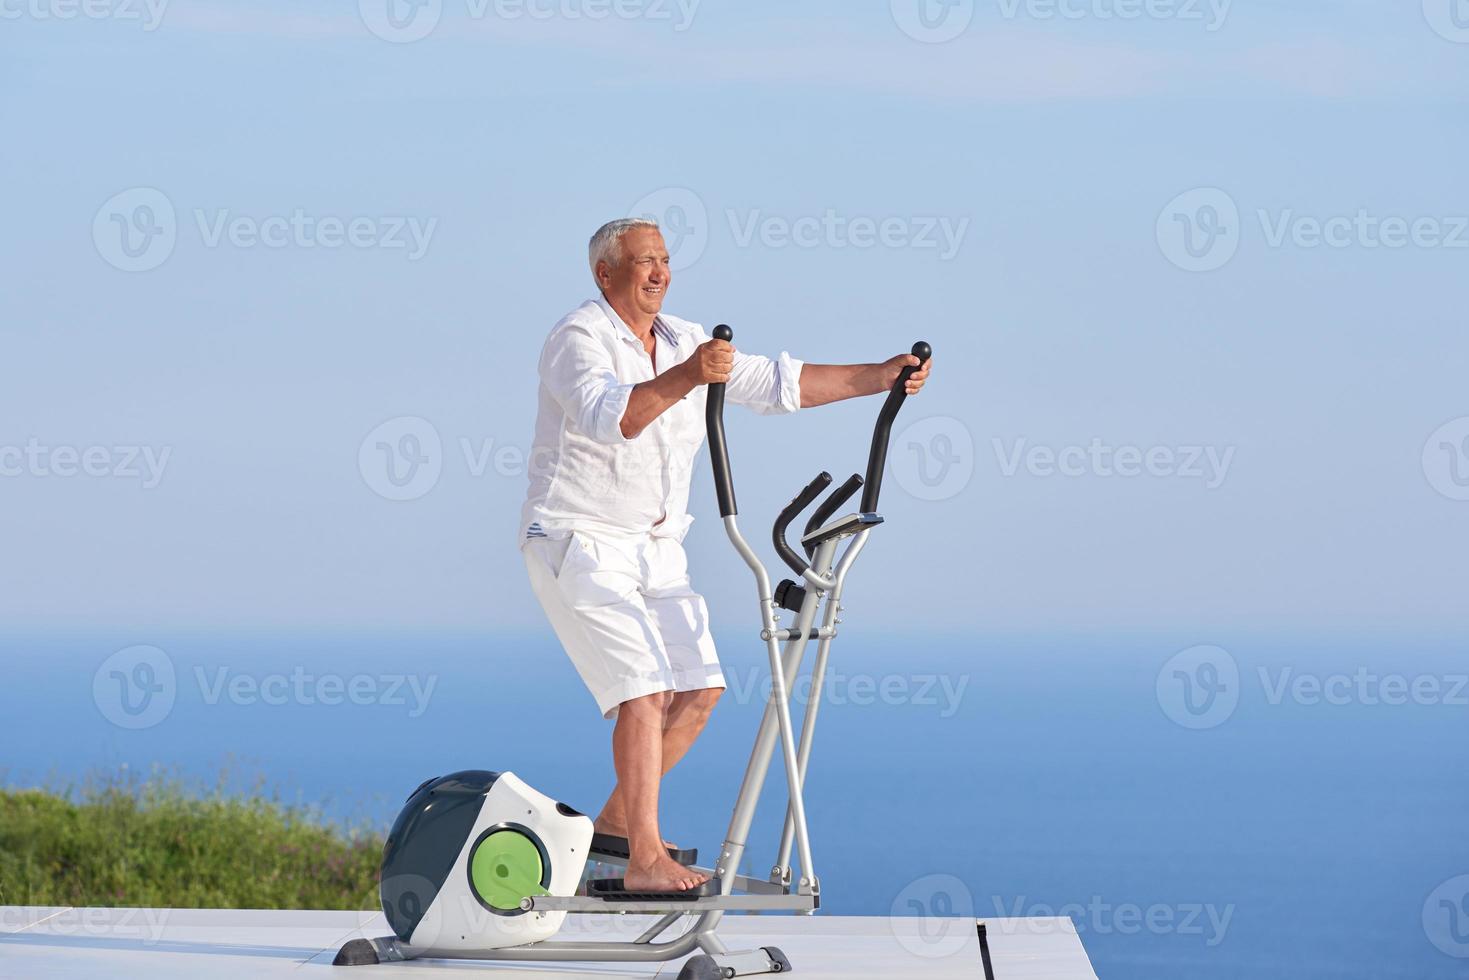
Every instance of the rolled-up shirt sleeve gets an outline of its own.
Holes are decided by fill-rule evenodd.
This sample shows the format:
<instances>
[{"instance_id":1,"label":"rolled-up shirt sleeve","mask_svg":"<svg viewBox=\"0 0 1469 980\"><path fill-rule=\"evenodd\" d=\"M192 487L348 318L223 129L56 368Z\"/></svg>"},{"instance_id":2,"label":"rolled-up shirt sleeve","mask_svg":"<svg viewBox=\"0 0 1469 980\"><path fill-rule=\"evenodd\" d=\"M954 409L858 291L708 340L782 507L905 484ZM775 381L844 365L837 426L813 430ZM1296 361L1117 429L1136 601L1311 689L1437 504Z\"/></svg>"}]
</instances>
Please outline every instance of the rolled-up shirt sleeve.
<instances>
[{"instance_id":1,"label":"rolled-up shirt sleeve","mask_svg":"<svg viewBox=\"0 0 1469 980\"><path fill-rule=\"evenodd\" d=\"M801 404L799 380L804 362L783 351L777 359L736 352L734 364L727 387L727 397L732 401L762 414L783 414L797 411Z\"/></svg>"},{"instance_id":2,"label":"rolled-up shirt sleeve","mask_svg":"<svg viewBox=\"0 0 1469 980\"><path fill-rule=\"evenodd\" d=\"M612 354L585 326L569 324L551 334L542 351L539 367L541 381L577 429L598 443L613 444L629 441L620 428L634 384L618 382Z\"/></svg>"}]
</instances>

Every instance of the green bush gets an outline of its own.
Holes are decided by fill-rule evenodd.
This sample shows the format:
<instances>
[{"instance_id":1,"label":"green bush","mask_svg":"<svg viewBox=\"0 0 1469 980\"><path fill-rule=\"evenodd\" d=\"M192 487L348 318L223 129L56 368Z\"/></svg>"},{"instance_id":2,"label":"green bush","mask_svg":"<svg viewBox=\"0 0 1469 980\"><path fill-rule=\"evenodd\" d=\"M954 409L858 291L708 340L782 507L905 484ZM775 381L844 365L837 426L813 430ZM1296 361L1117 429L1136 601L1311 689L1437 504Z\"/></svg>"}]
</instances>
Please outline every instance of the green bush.
<instances>
[{"instance_id":1,"label":"green bush","mask_svg":"<svg viewBox=\"0 0 1469 980\"><path fill-rule=\"evenodd\" d=\"M208 793L192 791L180 781L155 775L147 780L103 780L78 791L0 790L0 905L113 906L202 908L373 909L382 841L380 834L331 824L300 808L256 796L227 795L222 786Z\"/></svg>"}]
</instances>

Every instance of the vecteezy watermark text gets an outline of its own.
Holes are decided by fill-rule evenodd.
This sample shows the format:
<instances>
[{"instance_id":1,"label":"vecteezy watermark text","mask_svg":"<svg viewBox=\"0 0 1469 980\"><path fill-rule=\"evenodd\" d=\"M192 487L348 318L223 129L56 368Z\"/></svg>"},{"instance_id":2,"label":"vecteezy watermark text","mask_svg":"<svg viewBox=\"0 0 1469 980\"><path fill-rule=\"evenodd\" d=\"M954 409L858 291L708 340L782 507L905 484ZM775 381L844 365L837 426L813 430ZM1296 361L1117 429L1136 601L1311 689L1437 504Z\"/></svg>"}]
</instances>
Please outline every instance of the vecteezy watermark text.
<instances>
[{"instance_id":1,"label":"vecteezy watermark text","mask_svg":"<svg viewBox=\"0 0 1469 980\"><path fill-rule=\"evenodd\" d=\"M1002 476L1013 477L1023 468L1033 477L1063 476L1072 478L1088 476L1134 478L1146 475L1151 477L1202 480L1207 489L1217 489L1225 482L1237 448L1194 445L1141 447L1132 445L1112 446L1095 437L1087 446L1073 445L1056 448L1042 445L1031 446L1025 438L1017 438L1008 446L1001 438L993 438L992 445Z\"/></svg>"},{"instance_id":2,"label":"vecteezy watermark text","mask_svg":"<svg viewBox=\"0 0 1469 980\"><path fill-rule=\"evenodd\" d=\"M928 673L907 675L894 673L879 675L828 670L823 679L821 699L824 704L864 707L879 704L890 706L912 706L937 709L938 718L949 718L958 712L970 680L969 676ZM740 704L765 702L769 699L771 682L768 672L749 670L742 677L738 669L725 669L728 695ZM789 693L793 703L804 705L810 701L813 684L812 675L802 674L791 686Z\"/></svg>"},{"instance_id":3,"label":"vecteezy watermark text","mask_svg":"<svg viewBox=\"0 0 1469 980\"><path fill-rule=\"evenodd\" d=\"M425 713L438 683L438 675L311 672L299 665L287 672L246 673L227 666L195 666L191 673L202 703L211 707L224 703L242 707L321 706L376 706L408 709L407 717L416 719ZM155 727L170 715L180 694L180 680L172 657L158 646L140 645L119 650L103 660L94 674L92 686L93 700L102 716L118 727L134 730Z\"/></svg>"},{"instance_id":4,"label":"vecteezy watermark text","mask_svg":"<svg viewBox=\"0 0 1469 980\"><path fill-rule=\"evenodd\" d=\"M701 0L462 0L462 11L454 12L473 21L492 19L504 21L604 21L609 19L669 22L676 33L686 31L692 24ZM442 0L358 0L359 13L363 23L372 34L383 40L399 44L412 43L428 37L437 29L447 7L456 8L457 2Z\"/></svg>"},{"instance_id":5,"label":"vecteezy watermark text","mask_svg":"<svg viewBox=\"0 0 1469 980\"><path fill-rule=\"evenodd\" d=\"M169 908L123 908L101 907L70 908L57 914L37 915L38 910L21 907L4 907L0 912L0 926L7 931L20 931L44 917L46 934L54 936L99 938L140 942L144 945L153 945L163 940L166 924L175 911Z\"/></svg>"},{"instance_id":6,"label":"vecteezy watermark text","mask_svg":"<svg viewBox=\"0 0 1469 980\"><path fill-rule=\"evenodd\" d=\"M456 455L447 449L435 425L418 416L402 416L385 421L372 429L358 446L358 470L365 484L380 497L398 502L421 498L437 485L448 459ZM528 451L519 445L498 442L493 437L474 439L461 435L455 442L466 473L477 480L492 473L509 479L548 473L555 459L555 448L544 446ZM626 476L642 470L649 473L683 471L693 464L691 460L666 459L658 447L631 445L625 449L626 457L618 467Z\"/></svg>"},{"instance_id":7,"label":"vecteezy watermark text","mask_svg":"<svg viewBox=\"0 0 1469 980\"><path fill-rule=\"evenodd\" d=\"M1232 902L1221 907L1211 903L1149 904L1145 906L1130 902L1112 903L1095 894L1085 903L1069 903L1058 906L1029 903L1024 895L1007 903L997 896L992 899L995 913L1001 920L1000 929L1015 928L1033 934L1038 925L1035 919L1070 918L1078 932L1098 935L1174 935L1203 937L1205 946L1212 948L1223 942L1236 910Z\"/></svg>"},{"instance_id":8,"label":"vecteezy watermark text","mask_svg":"<svg viewBox=\"0 0 1469 980\"><path fill-rule=\"evenodd\" d=\"M1319 674L1299 673L1289 666L1273 670L1263 666L1258 668L1258 676L1267 704L1281 705L1287 699L1298 705L1363 706L1437 705L1469 707L1469 675L1459 674L1436 675L1424 674L1411 676L1395 673L1377 674L1362 666L1350 673Z\"/></svg>"},{"instance_id":9,"label":"vecteezy watermark text","mask_svg":"<svg viewBox=\"0 0 1469 980\"><path fill-rule=\"evenodd\" d=\"M1202 24L1207 32L1217 32L1225 25L1233 0L997 0L998 14L1005 20L1030 19L1041 21L1073 21L1088 20L1111 21L1169 21L1191 25ZM922 43L938 44L953 40L967 31L975 14L977 0L890 0L891 17L902 32Z\"/></svg>"},{"instance_id":10,"label":"vecteezy watermark text","mask_svg":"<svg viewBox=\"0 0 1469 980\"><path fill-rule=\"evenodd\" d=\"M1469 674L1401 673L1378 673L1364 666L1325 674L1302 671L1289 665L1256 667L1257 691L1250 689L1251 696L1274 708L1289 703L1305 708L1359 706L1373 708L1412 706L1438 706L1469 709ZM1202 644L1176 653L1160 669L1156 678L1156 698L1165 715L1181 727L1197 730L1216 728L1231 718L1248 690L1237 661L1226 649Z\"/></svg>"},{"instance_id":11,"label":"vecteezy watermark text","mask_svg":"<svg viewBox=\"0 0 1469 980\"><path fill-rule=\"evenodd\" d=\"M1357 249L1368 250L1469 250L1469 215L1382 215L1363 207L1349 213L1307 214L1289 207L1275 210L1256 208L1255 215L1265 247L1274 250ZM1208 272L1221 268L1233 259L1243 244L1245 223L1235 198L1218 187L1201 187L1178 195L1164 207L1157 219L1155 233L1161 252L1172 263L1185 271Z\"/></svg>"},{"instance_id":12,"label":"vecteezy watermark text","mask_svg":"<svg viewBox=\"0 0 1469 980\"><path fill-rule=\"evenodd\" d=\"M875 214L850 212L830 206L815 212L778 214L759 208L725 208L722 218L730 239L736 248L859 250L905 250L931 253L940 261L952 261L961 251L971 224L969 216L934 214ZM643 196L631 206L627 216L652 219L660 224L675 272L697 263L711 241L712 226L718 224L700 195L687 187L664 187Z\"/></svg>"},{"instance_id":13,"label":"vecteezy watermark text","mask_svg":"<svg viewBox=\"0 0 1469 980\"><path fill-rule=\"evenodd\" d=\"M204 704L216 705L223 699L234 705L318 705L334 706L346 704L359 705L410 706L406 717L417 718L424 714L437 683L437 675L420 676L407 674L355 674L348 677L333 673L313 674L298 666L290 674L274 673L258 676L237 672L222 666L208 672L203 666L195 666L194 673Z\"/></svg>"},{"instance_id":14,"label":"vecteezy watermark text","mask_svg":"<svg viewBox=\"0 0 1469 980\"><path fill-rule=\"evenodd\" d=\"M24 445L0 445L0 477L69 478L78 476L138 480L143 489L152 489L160 485L173 448L142 445L83 446L65 445L54 446L43 444L37 437L30 437Z\"/></svg>"},{"instance_id":15,"label":"vecteezy watermark text","mask_svg":"<svg viewBox=\"0 0 1469 980\"><path fill-rule=\"evenodd\" d=\"M40 22L85 20L100 21L138 22L146 33L154 31L161 25L169 0L0 0L0 20L31 20Z\"/></svg>"},{"instance_id":16,"label":"vecteezy watermark text","mask_svg":"<svg viewBox=\"0 0 1469 980\"><path fill-rule=\"evenodd\" d=\"M420 260L429 251L439 218L408 215L340 215L313 213L298 206L288 212L262 215L236 213L232 208L193 208L191 217L200 242L204 248L335 250L402 252L409 262ZM134 187L115 194L100 206L93 219L93 241L99 255L112 266L126 272L145 272L159 267L173 254L180 232L180 223L172 200L158 188Z\"/></svg>"},{"instance_id":17,"label":"vecteezy watermark text","mask_svg":"<svg viewBox=\"0 0 1469 980\"><path fill-rule=\"evenodd\" d=\"M941 261L949 261L958 254L970 224L968 216L951 217L942 215L870 217L866 216L845 216L828 207L822 214L791 217L767 214L760 209L749 209L743 214L733 209L726 210L726 218L736 247L747 248L757 239L762 246L773 249L791 246L804 249L870 249L876 247L894 249L936 250Z\"/></svg>"},{"instance_id":18,"label":"vecteezy watermark text","mask_svg":"<svg viewBox=\"0 0 1469 980\"><path fill-rule=\"evenodd\" d=\"M416 216L348 217L310 215L299 207L287 215L272 215L262 218L246 215L233 215L229 209L205 210L195 208L193 215L205 247L214 248L225 242L237 248L249 248L258 245L273 249L294 248L405 250L408 261L416 261L426 254L438 222L438 218L420 219Z\"/></svg>"},{"instance_id":19,"label":"vecteezy watermark text","mask_svg":"<svg viewBox=\"0 0 1469 980\"><path fill-rule=\"evenodd\" d=\"M996 0L1003 19L1014 20L1023 17L1040 21L1067 20L1133 21L1137 20L1176 21L1186 23L1202 23L1207 32L1214 33L1224 27L1234 0Z\"/></svg>"}]
</instances>

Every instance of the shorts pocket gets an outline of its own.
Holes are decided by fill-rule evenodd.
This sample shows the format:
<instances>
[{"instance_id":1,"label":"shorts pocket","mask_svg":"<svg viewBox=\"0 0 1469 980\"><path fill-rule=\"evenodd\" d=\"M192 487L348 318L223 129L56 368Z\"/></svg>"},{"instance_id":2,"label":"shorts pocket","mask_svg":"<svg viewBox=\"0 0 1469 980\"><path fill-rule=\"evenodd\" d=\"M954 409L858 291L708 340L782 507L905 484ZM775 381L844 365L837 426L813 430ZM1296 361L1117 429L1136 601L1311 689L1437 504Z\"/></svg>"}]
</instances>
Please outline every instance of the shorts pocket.
<instances>
[{"instance_id":1,"label":"shorts pocket","mask_svg":"<svg viewBox=\"0 0 1469 980\"><path fill-rule=\"evenodd\" d=\"M579 556L584 556L586 552L586 544L575 532L571 532L563 541L564 548L558 556L552 555L553 577L559 582L575 564Z\"/></svg>"},{"instance_id":2,"label":"shorts pocket","mask_svg":"<svg viewBox=\"0 0 1469 980\"><path fill-rule=\"evenodd\" d=\"M638 593L639 583L636 561L630 561L623 551L611 544L598 541L574 531L569 538L567 549L555 578L569 606L575 608L607 606L626 601Z\"/></svg>"}]
</instances>

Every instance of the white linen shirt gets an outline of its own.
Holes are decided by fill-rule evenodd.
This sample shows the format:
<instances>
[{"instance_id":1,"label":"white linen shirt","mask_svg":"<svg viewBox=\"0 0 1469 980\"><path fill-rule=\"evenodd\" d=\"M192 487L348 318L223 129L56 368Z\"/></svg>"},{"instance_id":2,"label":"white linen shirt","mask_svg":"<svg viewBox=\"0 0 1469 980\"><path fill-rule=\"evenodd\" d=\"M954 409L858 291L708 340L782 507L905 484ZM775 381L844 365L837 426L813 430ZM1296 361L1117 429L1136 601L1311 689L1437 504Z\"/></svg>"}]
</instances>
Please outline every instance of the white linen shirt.
<instances>
[{"instance_id":1,"label":"white linen shirt","mask_svg":"<svg viewBox=\"0 0 1469 980\"><path fill-rule=\"evenodd\" d=\"M633 388L689 358L709 337L701 325L660 313L654 324L656 369L643 344L603 298L588 301L555 324L544 345L539 362L538 410L529 467L529 487L520 522L520 543L542 537L562 537L575 530L683 538L693 518L686 512L694 459L705 437L706 385L698 385L631 440L622 435L621 424ZM778 359L736 352L725 399L764 414L795 412L800 406L799 380L803 362L783 352Z\"/></svg>"}]
</instances>

